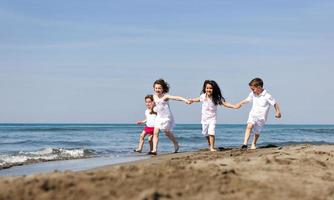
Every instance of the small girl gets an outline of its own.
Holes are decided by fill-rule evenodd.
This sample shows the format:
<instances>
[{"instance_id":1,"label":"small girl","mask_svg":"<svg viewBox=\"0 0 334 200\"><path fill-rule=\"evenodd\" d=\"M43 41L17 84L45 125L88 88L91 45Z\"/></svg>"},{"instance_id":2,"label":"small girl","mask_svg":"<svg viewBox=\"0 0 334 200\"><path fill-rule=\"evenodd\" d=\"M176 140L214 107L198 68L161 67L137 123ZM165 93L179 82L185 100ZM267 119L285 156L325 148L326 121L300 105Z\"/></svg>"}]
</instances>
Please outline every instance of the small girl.
<instances>
[{"instance_id":1,"label":"small girl","mask_svg":"<svg viewBox=\"0 0 334 200\"><path fill-rule=\"evenodd\" d=\"M138 123L136 124L142 124L146 123L146 125L143 130L140 136L139 141L138 148L133 151L141 153L143 147L144 141L146 135L149 135L148 142L149 140L150 147L150 151L152 151L153 147L152 136L153 138L154 127L155 119L157 115L157 113L153 111L154 106L154 102L153 95L146 95L145 98L145 103L147 108L145 112L145 114L146 118L144 120L136 122Z\"/></svg>"},{"instance_id":2,"label":"small girl","mask_svg":"<svg viewBox=\"0 0 334 200\"><path fill-rule=\"evenodd\" d=\"M165 81L163 79L159 79L154 82L153 86L154 90L154 94L153 96L156 107L155 108L156 113L157 111L157 116L155 121L153 139L153 150L148 153L152 155L157 155L158 138L160 130L164 131L166 136L173 142L175 148L174 153L177 153L179 149L179 145L177 141L172 132L172 130L175 125L174 119L170 109L169 103L169 99L181 101L183 101L188 104L190 104L190 101L182 97L178 96L172 96L168 94L169 90L169 84Z\"/></svg>"},{"instance_id":3,"label":"small girl","mask_svg":"<svg viewBox=\"0 0 334 200\"><path fill-rule=\"evenodd\" d=\"M205 80L203 86L202 91L200 97L191 99L189 99L191 103L196 102L202 102L202 115L201 119L202 129L202 133L207 139L210 151L216 151L215 146L215 131L216 119L217 107L218 105L222 105L228 108L232 108L237 109L241 106L229 104L222 95L220 88L216 82L212 80Z\"/></svg>"}]
</instances>

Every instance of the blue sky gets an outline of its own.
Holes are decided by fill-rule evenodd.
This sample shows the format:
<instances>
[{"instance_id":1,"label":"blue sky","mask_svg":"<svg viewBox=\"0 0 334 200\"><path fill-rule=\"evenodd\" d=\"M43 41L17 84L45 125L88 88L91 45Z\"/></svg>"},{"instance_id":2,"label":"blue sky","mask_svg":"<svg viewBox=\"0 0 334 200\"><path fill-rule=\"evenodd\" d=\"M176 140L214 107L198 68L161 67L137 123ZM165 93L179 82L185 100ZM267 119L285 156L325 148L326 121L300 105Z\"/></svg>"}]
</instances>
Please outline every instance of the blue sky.
<instances>
[{"instance_id":1,"label":"blue sky","mask_svg":"<svg viewBox=\"0 0 334 200\"><path fill-rule=\"evenodd\" d=\"M333 78L334 66L334 29L332 25L334 18L334 2L328 0L318 1L298 0L266 1L182 0L159 1L153 0L116 1L108 0L93 1L83 0L60 1L37 0L32 1L0 0L0 80L1 102L0 122L34 122L131 123L143 118L145 108L143 98L147 94L152 92L152 83L159 78L165 78L171 85L170 94L191 97L199 96L204 79L215 79L220 85L227 100L233 103L241 100L249 94L248 81L255 77L263 78L266 88L281 104L283 116L282 120L275 120L272 111L268 123L334 124L332 100L334 96ZM177 123L200 123L200 104L188 106L180 102L170 102ZM218 123L245 123L251 106L246 106L239 110L219 109Z\"/></svg>"}]
</instances>

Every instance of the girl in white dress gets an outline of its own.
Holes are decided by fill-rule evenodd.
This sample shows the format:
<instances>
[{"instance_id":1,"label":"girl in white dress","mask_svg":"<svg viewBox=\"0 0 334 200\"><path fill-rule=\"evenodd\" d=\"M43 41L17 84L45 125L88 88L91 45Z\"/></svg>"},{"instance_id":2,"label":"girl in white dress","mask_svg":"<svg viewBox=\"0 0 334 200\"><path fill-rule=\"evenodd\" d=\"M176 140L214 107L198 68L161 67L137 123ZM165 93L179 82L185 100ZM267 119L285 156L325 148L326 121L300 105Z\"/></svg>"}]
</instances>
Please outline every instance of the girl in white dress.
<instances>
[{"instance_id":1,"label":"girl in white dress","mask_svg":"<svg viewBox=\"0 0 334 200\"><path fill-rule=\"evenodd\" d=\"M222 105L228 108L234 108L236 109L241 107L239 106L228 103L222 95L220 88L216 82L212 80L205 80L203 86L202 91L200 97L191 99L189 99L191 103L196 102L202 102L202 115L201 119L202 129L202 133L207 139L210 151L216 151L215 144L215 131L216 121L217 107L218 105Z\"/></svg>"},{"instance_id":2,"label":"girl in white dress","mask_svg":"<svg viewBox=\"0 0 334 200\"><path fill-rule=\"evenodd\" d=\"M140 136L139 141L138 148L133 151L140 153L142 150L144 142L145 136L147 135L149 136L148 139L150 147L150 151L152 151L153 147L153 140L152 142L153 136L155 119L157 115L157 113L153 111L154 105L154 100L153 95L148 95L146 96L145 97L145 103L147 108L145 112L145 119L141 121L137 121L137 124L142 124L146 123L146 124Z\"/></svg>"},{"instance_id":3,"label":"girl in white dress","mask_svg":"<svg viewBox=\"0 0 334 200\"><path fill-rule=\"evenodd\" d=\"M174 119L170 109L169 102L170 98L172 100L184 101L185 103L190 104L190 101L182 97L178 96L172 96L168 94L169 90L169 86L167 82L162 79L160 79L155 81L153 85L154 91L154 96L153 94L155 105L154 111L158 114L155 120L153 139L153 150L148 153L152 155L157 155L157 150L159 138L158 139L160 130L164 131L166 136L173 142L174 146L174 153L177 153L179 149L179 145L176 139L173 134L172 130L175 125Z\"/></svg>"}]
</instances>

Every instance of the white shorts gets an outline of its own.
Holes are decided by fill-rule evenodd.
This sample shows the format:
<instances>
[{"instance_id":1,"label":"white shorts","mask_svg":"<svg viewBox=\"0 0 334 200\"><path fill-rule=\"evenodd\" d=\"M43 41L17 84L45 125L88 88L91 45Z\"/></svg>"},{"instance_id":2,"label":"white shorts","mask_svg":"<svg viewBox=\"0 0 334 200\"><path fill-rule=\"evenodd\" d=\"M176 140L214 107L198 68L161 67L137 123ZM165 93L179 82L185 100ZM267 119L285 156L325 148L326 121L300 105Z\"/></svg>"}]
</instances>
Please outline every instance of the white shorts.
<instances>
[{"instance_id":1,"label":"white shorts","mask_svg":"<svg viewBox=\"0 0 334 200\"><path fill-rule=\"evenodd\" d=\"M257 119L259 118L249 116L247 123L247 124L249 123L253 124L253 127L251 133L257 134L261 134L260 133L265 124L265 120L263 119Z\"/></svg>"},{"instance_id":2,"label":"white shorts","mask_svg":"<svg viewBox=\"0 0 334 200\"><path fill-rule=\"evenodd\" d=\"M215 133L215 125L217 124L213 123L208 123L210 124L202 124L202 134L205 136L213 135L214 137Z\"/></svg>"}]
</instances>

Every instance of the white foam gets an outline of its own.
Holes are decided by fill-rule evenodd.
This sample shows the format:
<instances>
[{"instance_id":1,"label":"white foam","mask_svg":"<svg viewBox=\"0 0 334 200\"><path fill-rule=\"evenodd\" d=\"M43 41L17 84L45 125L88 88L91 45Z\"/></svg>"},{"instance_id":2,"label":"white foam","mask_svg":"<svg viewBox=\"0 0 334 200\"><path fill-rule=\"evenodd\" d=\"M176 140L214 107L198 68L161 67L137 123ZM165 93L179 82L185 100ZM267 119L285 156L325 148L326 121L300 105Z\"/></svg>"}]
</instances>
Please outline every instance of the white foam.
<instances>
[{"instance_id":1,"label":"white foam","mask_svg":"<svg viewBox=\"0 0 334 200\"><path fill-rule=\"evenodd\" d=\"M68 150L64 149L60 149L59 148L61 157L71 157L76 158L85 156L84 155L84 149L76 149Z\"/></svg>"},{"instance_id":2,"label":"white foam","mask_svg":"<svg viewBox=\"0 0 334 200\"><path fill-rule=\"evenodd\" d=\"M61 160L66 159L72 159L81 158L85 157L85 150L83 149L72 149L52 148L46 148L41 150L30 152L23 152L21 151L16 154L9 155L7 154L0 155L0 166L7 165L12 165L24 163L28 162L41 161Z\"/></svg>"},{"instance_id":3,"label":"white foam","mask_svg":"<svg viewBox=\"0 0 334 200\"><path fill-rule=\"evenodd\" d=\"M3 163L0 164L5 164L10 163L8 164L15 163L22 163L26 161L27 161L28 157L23 155L16 156L2 155L1 154L0 159Z\"/></svg>"}]
</instances>

